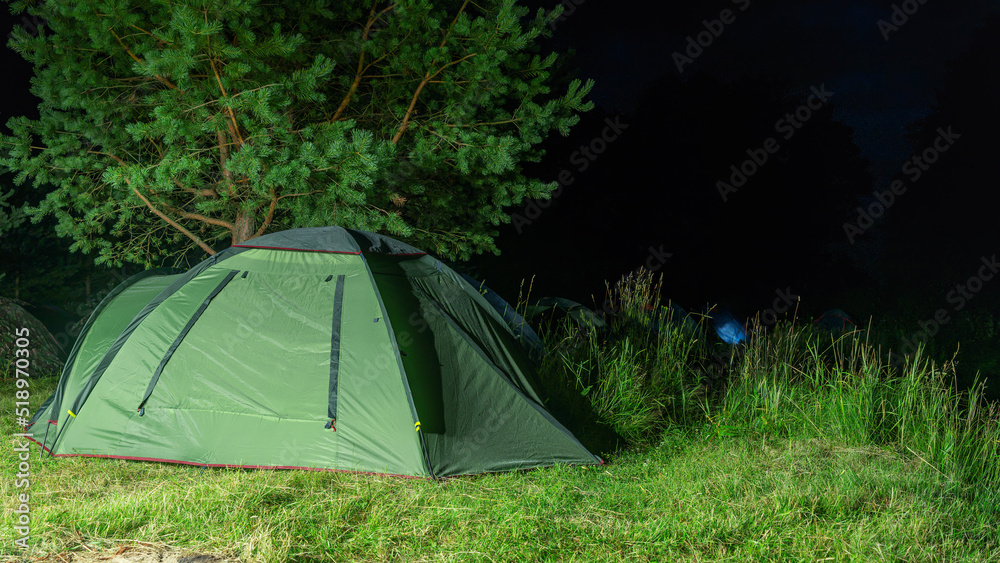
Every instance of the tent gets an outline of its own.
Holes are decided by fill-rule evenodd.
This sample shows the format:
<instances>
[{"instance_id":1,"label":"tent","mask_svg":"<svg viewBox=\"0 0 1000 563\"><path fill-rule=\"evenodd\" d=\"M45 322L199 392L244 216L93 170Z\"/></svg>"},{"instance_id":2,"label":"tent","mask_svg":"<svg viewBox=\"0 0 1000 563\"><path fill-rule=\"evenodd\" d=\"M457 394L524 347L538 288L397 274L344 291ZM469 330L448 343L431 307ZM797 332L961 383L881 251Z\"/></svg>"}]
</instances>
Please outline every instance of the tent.
<instances>
[{"instance_id":1,"label":"tent","mask_svg":"<svg viewBox=\"0 0 1000 563\"><path fill-rule=\"evenodd\" d=\"M18 349L17 342L20 336L26 336L30 345L30 373L36 375L57 373L63 366L62 358L65 354L56 339L42 322L27 310L28 303L0 297L0 361L6 366L14 366L18 357Z\"/></svg>"},{"instance_id":2,"label":"tent","mask_svg":"<svg viewBox=\"0 0 1000 563\"><path fill-rule=\"evenodd\" d=\"M598 331L605 329L606 323L599 315L580 303L565 298L555 297L543 297L536 300L526 308L526 315L541 325L551 325L559 323L562 319L568 319L578 327L586 329L594 329Z\"/></svg>"},{"instance_id":3,"label":"tent","mask_svg":"<svg viewBox=\"0 0 1000 563\"><path fill-rule=\"evenodd\" d=\"M219 466L320 469L431 477L529 468L560 463L589 464L602 463L543 407L526 354L504 321L476 289L440 261L411 246L382 235L333 227L298 229L269 234L226 249L183 273L160 270L141 273L118 286L91 315L69 356L57 388L31 420L25 432L54 456L89 456Z\"/></svg>"},{"instance_id":4,"label":"tent","mask_svg":"<svg viewBox=\"0 0 1000 563\"><path fill-rule=\"evenodd\" d=\"M483 283L465 274L460 275L475 288L502 318L521 344L527 351L533 361L539 361L544 353L543 344L537 333L517 311L501 297Z\"/></svg>"},{"instance_id":5,"label":"tent","mask_svg":"<svg viewBox=\"0 0 1000 563\"><path fill-rule=\"evenodd\" d=\"M813 321L813 325L816 329L836 333L840 333L852 331L857 329L856 324L847 313L840 309L834 308L826 311L819 317Z\"/></svg>"},{"instance_id":6,"label":"tent","mask_svg":"<svg viewBox=\"0 0 1000 563\"><path fill-rule=\"evenodd\" d=\"M727 308L717 305L712 305L705 314L707 317L715 333L723 343L734 345L744 343L747 338L746 331L743 323L739 322L731 312Z\"/></svg>"}]
</instances>

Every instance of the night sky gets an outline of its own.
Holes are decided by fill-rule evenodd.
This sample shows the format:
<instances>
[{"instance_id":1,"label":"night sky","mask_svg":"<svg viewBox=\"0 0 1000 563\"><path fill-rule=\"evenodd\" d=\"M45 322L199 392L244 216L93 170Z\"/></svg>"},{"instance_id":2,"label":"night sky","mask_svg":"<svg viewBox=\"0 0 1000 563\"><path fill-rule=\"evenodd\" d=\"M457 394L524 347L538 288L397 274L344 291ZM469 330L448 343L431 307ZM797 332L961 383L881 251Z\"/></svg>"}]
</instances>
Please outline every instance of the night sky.
<instances>
[{"instance_id":1,"label":"night sky","mask_svg":"<svg viewBox=\"0 0 1000 563\"><path fill-rule=\"evenodd\" d=\"M998 2L887 2L856 0L822 4L733 0L653 8L644 3L565 0L566 13L547 46L562 51L573 50L578 75L598 81L591 96L597 106L566 139L553 139L538 173L544 179L573 178L543 210L527 206L515 211L528 219L502 229L501 257L475 260L478 272L503 293L516 293L521 278L536 274L534 295L563 295L593 305L603 298L604 284L643 264L664 275L665 294L692 310L709 302L726 304L743 317L769 308L784 292L801 296L800 311L813 314L840 306L862 320L873 314L902 313L922 317L949 306L949 290L967 281L998 249L991 149L998 145L989 131L999 116L991 95L1000 85L996 71ZM730 190L733 169L768 146L774 149L739 189ZM629 125L610 143L595 142L614 121ZM876 192L889 191L894 180L900 193L885 207L874 206ZM939 126L946 136L929 155L934 165L923 163L924 151L934 146ZM581 159L580 149L591 145L602 153ZM986 283L977 298L1000 291ZM554 7L556 2L532 2L533 6Z\"/></svg>"},{"instance_id":2,"label":"night sky","mask_svg":"<svg viewBox=\"0 0 1000 563\"><path fill-rule=\"evenodd\" d=\"M961 299L984 305L1000 292L981 274L998 247L994 184L997 71L1000 2L992 1L909 0L905 2L850 0L819 5L791 1L729 0L671 3L669 7L646 2L562 0L567 9L543 47L573 54L567 68L575 75L597 81L591 97L596 105L567 138L550 138L543 163L526 165L527 172L564 184L553 200L514 207L514 223L501 229L501 257L479 257L464 266L513 301L521 280L536 275L533 296L560 295L592 305L603 298L604 284L642 265L664 275L665 294L691 310L710 302L726 304L742 318L760 312L785 295L801 296L801 311L812 314L840 306L861 319L877 313L905 312L921 319L941 308L955 309L954 289L976 275L982 290ZM15 54L4 58L6 89L2 122L14 114L33 114L35 102L27 92L31 68ZM557 4L549 0L526 4L549 9ZM4 34L20 19L7 16Z\"/></svg>"}]
</instances>

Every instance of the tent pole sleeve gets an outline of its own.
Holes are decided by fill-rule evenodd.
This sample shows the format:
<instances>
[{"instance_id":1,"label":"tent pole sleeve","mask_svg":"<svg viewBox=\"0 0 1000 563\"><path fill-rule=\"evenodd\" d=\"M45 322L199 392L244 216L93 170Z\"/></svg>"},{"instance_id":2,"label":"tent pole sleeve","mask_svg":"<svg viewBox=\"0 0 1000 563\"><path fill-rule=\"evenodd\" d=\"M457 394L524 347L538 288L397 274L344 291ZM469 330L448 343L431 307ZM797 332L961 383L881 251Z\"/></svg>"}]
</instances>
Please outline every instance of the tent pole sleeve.
<instances>
[{"instance_id":1,"label":"tent pole sleeve","mask_svg":"<svg viewBox=\"0 0 1000 563\"><path fill-rule=\"evenodd\" d=\"M29 426L35 423L48 406L51 418L59 420L67 376L71 372L79 351L79 347L101 313L109 306L111 302L127 289L139 281L151 276L171 275L182 273L182 271L174 268L157 268L134 275L114 288L98 305L88 318L80 332L67 358L57 390L45 402L29 422ZM80 396L88 393L92 385L88 385L83 389L71 408L77 412L81 405Z\"/></svg>"},{"instance_id":2,"label":"tent pole sleeve","mask_svg":"<svg viewBox=\"0 0 1000 563\"><path fill-rule=\"evenodd\" d=\"M432 479L436 478L423 433L419 426L419 417L410 390L409 383L392 326L384 301L380 293L376 290L376 296L389 340L392 346L397 365L400 373L402 386L405 393L417 433L419 445L422 450L429 475ZM371 286L377 288L378 286L364 253L361 253Z\"/></svg>"},{"instance_id":3,"label":"tent pole sleeve","mask_svg":"<svg viewBox=\"0 0 1000 563\"><path fill-rule=\"evenodd\" d=\"M46 431L45 431L42 442L39 454L39 459L41 459L45 449L45 444L47 440L47 435L49 430L49 426L51 426L51 423L47 423Z\"/></svg>"},{"instance_id":4,"label":"tent pole sleeve","mask_svg":"<svg viewBox=\"0 0 1000 563\"><path fill-rule=\"evenodd\" d=\"M232 270L226 276L206 298L194 314L168 349L154 373L142 399L136 410L141 411L145 403L149 398L163 370L175 351L186 336L190 330L207 308L209 304L239 272L238 270Z\"/></svg>"},{"instance_id":5,"label":"tent pole sleeve","mask_svg":"<svg viewBox=\"0 0 1000 563\"><path fill-rule=\"evenodd\" d=\"M346 275L338 275L336 283L334 298L331 336L329 392L328 415L331 420L335 420L337 413L337 396L340 356L342 323L343 297Z\"/></svg>"}]
</instances>

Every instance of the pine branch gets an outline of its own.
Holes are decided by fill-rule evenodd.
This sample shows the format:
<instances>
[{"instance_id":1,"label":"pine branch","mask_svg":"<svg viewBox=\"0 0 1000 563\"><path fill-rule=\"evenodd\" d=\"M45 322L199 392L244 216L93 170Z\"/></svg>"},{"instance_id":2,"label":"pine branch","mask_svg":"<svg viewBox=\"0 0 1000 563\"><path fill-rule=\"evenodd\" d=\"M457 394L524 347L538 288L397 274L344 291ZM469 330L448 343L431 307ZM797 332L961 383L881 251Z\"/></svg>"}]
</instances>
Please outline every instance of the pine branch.
<instances>
[{"instance_id":1,"label":"pine branch","mask_svg":"<svg viewBox=\"0 0 1000 563\"><path fill-rule=\"evenodd\" d=\"M422 90L431 79L439 74L446 68L462 62L467 59L476 55L478 53L470 53L470 54L446 64L439 68L432 74L428 71L424 78L418 86L413 95L409 106L404 116L402 123L391 141L393 144L397 143L407 129L420 94Z\"/></svg>"},{"instance_id":2,"label":"pine branch","mask_svg":"<svg viewBox=\"0 0 1000 563\"><path fill-rule=\"evenodd\" d=\"M283 195L277 198L278 201L287 197L297 197L322 193L321 189L308 192L302 193L289 194Z\"/></svg>"},{"instance_id":3,"label":"pine branch","mask_svg":"<svg viewBox=\"0 0 1000 563\"><path fill-rule=\"evenodd\" d=\"M222 227L232 231L236 228L232 223L198 214L176 209L171 210L183 218L200 221L205 223Z\"/></svg>"},{"instance_id":4,"label":"pine branch","mask_svg":"<svg viewBox=\"0 0 1000 563\"><path fill-rule=\"evenodd\" d=\"M243 143L242 137L239 133L239 128L231 107L226 107L231 122L229 127L234 139L239 141L238 149ZM216 67L214 58L210 54L209 61L220 90L224 98L228 98L229 97L221 81L221 78Z\"/></svg>"},{"instance_id":5,"label":"pine branch","mask_svg":"<svg viewBox=\"0 0 1000 563\"><path fill-rule=\"evenodd\" d=\"M173 181L176 186L181 189L181 190L196 196L206 197L210 197L214 198L218 197L218 193L212 188L208 188L201 190L196 189L183 186L175 177Z\"/></svg>"},{"instance_id":6,"label":"pine branch","mask_svg":"<svg viewBox=\"0 0 1000 563\"><path fill-rule=\"evenodd\" d=\"M446 126L454 128L459 127L471 127L482 126L499 125L511 123L515 123L523 120L524 119L519 117L506 120L489 122L485 122L466 124L446 124Z\"/></svg>"},{"instance_id":7,"label":"pine branch","mask_svg":"<svg viewBox=\"0 0 1000 563\"><path fill-rule=\"evenodd\" d=\"M234 180L232 172L227 166L228 154L228 150L224 132L220 130L217 133L218 144L220 153L220 168L227 183L227 192L230 197L233 197L233 192Z\"/></svg>"},{"instance_id":8,"label":"pine branch","mask_svg":"<svg viewBox=\"0 0 1000 563\"><path fill-rule=\"evenodd\" d=\"M173 42L171 41L156 35L134 24L130 24L130 28L131 27L155 39L160 43L172 44Z\"/></svg>"},{"instance_id":9,"label":"pine branch","mask_svg":"<svg viewBox=\"0 0 1000 563\"><path fill-rule=\"evenodd\" d=\"M171 219L158 209L143 195L132 185L130 181L126 180L133 191L146 205L151 211L167 223L175 228L193 241L206 252L210 255L216 254L214 250L207 245L202 240L187 229L175 221Z\"/></svg>"},{"instance_id":10,"label":"pine branch","mask_svg":"<svg viewBox=\"0 0 1000 563\"><path fill-rule=\"evenodd\" d=\"M257 230L251 238L255 238L261 236L267 229L270 225L273 219L278 201L280 198L277 197L275 192L272 188L271 193L271 198L268 213L260 228Z\"/></svg>"},{"instance_id":11,"label":"pine branch","mask_svg":"<svg viewBox=\"0 0 1000 563\"><path fill-rule=\"evenodd\" d=\"M439 68L432 74L428 71L416 89L399 128L391 140L393 144L397 144L403 134L407 129L418 99L421 92L428 82L447 67L459 63L476 54L476 52L451 62ZM468 5L470 0L465 0L451 23L438 48L443 48L447 41L458 19Z\"/></svg>"},{"instance_id":12,"label":"pine branch","mask_svg":"<svg viewBox=\"0 0 1000 563\"><path fill-rule=\"evenodd\" d=\"M278 83L271 83L251 89L242 91L229 98L231 100L241 95L261 90L267 88L281 85ZM218 103L221 99L214 99L186 109L182 113L186 113L210 104ZM201 76L195 76L201 78L206 78Z\"/></svg>"},{"instance_id":13,"label":"pine branch","mask_svg":"<svg viewBox=\"0 0 1000 563\"><path fill-rule=\"evenodd\" d=\"M203 241L180 224L170 218L165 214L154 206L138 189L134 187L129 179L125 177L125 181L133 191L154 214L189 238L211 256L217 253ZM127 166L124 160L113 154L104 152L88 151L88 153L108 156L123 166Z\"/></svg>"},{"instance_id":14,"label":"pine branch","mask_svg":"<svg viewBox=\"0 0 1000 563\"><path fill-rule=\"evenodd\" d=\"M370 31L372 25L384 14L395 7L394 3L376 14L375 10L377 2L372 5L368 20L362 34L362 46L355 78L349 88L347 93L330 120L331 123L337 121L344 112L361 81L365 72L373 65L383 60L385 56L379 58L366 66L364 65L365 55L363 44L368 38Z\"/></svg>"},{"instance_id":15,"label":"pine branch","mask_svg":"<svg viewBox=\"0 0 1000 563\"><path fill-rule=\"evenodd\" d=\"M109 28L108 30L118 41L127 54L135 61L141 64L143 61L138 57L127 47L119 36L114 32L113 28ZM166 78L155 74L155 78L170 88L178 91L183 94L184 92L180 90Z\"/></svg>"}]
</instances>

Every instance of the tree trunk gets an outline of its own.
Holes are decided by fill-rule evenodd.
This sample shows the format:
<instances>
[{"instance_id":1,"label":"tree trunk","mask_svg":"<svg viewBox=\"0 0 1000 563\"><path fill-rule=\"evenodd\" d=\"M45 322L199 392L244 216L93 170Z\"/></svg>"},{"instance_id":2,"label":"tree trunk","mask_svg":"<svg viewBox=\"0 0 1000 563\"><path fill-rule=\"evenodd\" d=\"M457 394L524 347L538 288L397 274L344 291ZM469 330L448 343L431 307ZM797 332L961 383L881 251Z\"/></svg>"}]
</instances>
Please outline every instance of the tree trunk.
<instances>
[{"instance_id":1,"label":"tree trunk","mask_svg":"<svg viewBox=\"0 0 1000 563\"><path fill-rule=\"evenodd\" d=\"M241 243L247 240L253 236L255 229L254 221L251 215L245 211L240 210L238 213L234 222L234 228L232 232L232 245Z\"/></svg>"}]
</instances>

